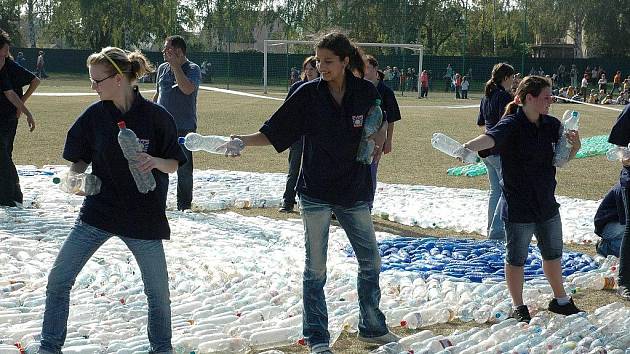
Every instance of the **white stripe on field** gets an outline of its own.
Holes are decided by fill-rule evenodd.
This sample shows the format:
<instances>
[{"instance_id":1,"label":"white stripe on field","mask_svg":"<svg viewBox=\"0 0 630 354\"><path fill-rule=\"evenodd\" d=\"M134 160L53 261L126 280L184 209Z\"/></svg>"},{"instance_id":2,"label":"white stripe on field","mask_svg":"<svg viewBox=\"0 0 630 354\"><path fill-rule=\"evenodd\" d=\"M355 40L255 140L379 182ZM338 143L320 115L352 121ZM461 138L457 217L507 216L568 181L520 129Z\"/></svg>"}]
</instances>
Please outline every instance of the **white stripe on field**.
<instances>
[{"instance_id":1,"label":"white stripe on field","mask_svg":"<svg viewBox=\"0 0 630 354\"><path fill-rule=\"evenodd\" d=\"M558 96L551 96L557 99L561 99L562 100L580 104L591 106L599 108L611 110L619 112L623 111L622 110L617 108L605 106L605 105L594 104L576 100L571 99Z\"/></svg>"},{"instance_id":2,"label":"white stripe on field","mask_svg":"<svg viewBox=\"0 0 630 354\"><path fill-rule=\"evenodd\" d=\"M284 101L284 99L283 98L279 98L273 97L254 94L238 91L223 89L218 88L214 87L203 86L199 86L199 88L204 90L235 95L250 97L255 98L259 98L280 101Z\"/></svg>"},{"instance_id":3,"label":"white stripe on field","mask_svg":"<svg viewBox=\"0 0 630 354\"><path fill-rule=\"evenodd\" d=\"M478 103L477 105L468 105L448 106L442 106L428 105L424 106L420 105L409 106L403 105L398 107L403 108L429 108L450 109L464 109L479 108L479 107Z\"/></svg>"},{"instance_id":4,"label":"white stripe on field","mask_svg":"<svg viewBox=\"0 0 630 354\"><path fill-rule=\"evenodd\" d=\"M97 96L97 92L85 93L72 92L68 93L48 93L36 92L31 95L35 96L56 97L70 97L89 96ZM142 90L141 93L151 93L155 92L155 90Z\"/></svg>"}]
</instances>

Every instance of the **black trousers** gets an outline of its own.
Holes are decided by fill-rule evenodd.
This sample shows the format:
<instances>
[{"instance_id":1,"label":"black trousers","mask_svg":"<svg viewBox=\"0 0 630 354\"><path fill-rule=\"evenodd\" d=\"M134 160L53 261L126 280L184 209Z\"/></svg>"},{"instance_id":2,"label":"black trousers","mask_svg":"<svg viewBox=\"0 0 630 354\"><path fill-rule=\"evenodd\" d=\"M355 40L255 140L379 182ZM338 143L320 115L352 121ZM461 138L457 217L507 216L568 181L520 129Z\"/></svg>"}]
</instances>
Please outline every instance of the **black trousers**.
<instances>
[{"instance_id":1,"label":"black trousers","mask_svg":"<svg viewBox=\"0 0 630 354\"><path fill-rule=\"evenodd\" d=\"M288 156L289 168L285 189L283 196L284 203L289 205L295 204L296 190L296 186L299 174L301 167L303 147L303 138L301 138L291 145L289 152L289 158Z\"/></svg>"},{"instance_id":2,"label":"black trousers","mask_svg":"<svg viewBox=\"0 0 630 354\"><path fill-rule=\"evenodd\" d=\"M16 168L12 159L12 154L14 141L17 129L18 120L15 116L9 117L0 115L0 205L9 206L15 206L15 202L23 203L23 197Z\"/></svg>"},{"instance_id":3,"label":"black trousers","mask_svg":"<svg viewBox=\"0 0 630 354\"><path fill-rule=\"evenodd\" d=\"M622 196L626 219L625 229L620 249L618 285L630 287L630 221L630 187L622 187Z\"/></svg>"}]
</instances>

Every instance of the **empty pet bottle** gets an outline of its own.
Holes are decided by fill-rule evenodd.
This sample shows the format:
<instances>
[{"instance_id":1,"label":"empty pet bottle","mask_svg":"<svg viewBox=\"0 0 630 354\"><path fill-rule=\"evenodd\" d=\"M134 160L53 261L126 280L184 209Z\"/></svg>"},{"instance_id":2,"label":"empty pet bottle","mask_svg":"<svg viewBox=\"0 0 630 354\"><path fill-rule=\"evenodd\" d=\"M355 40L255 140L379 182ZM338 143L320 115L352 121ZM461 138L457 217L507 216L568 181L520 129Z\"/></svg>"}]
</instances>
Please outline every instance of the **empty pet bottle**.
<instances>
[{"instance_id":1,"label":"empty pet bottle","mask_svg":"<svg viewBox=\"0 0 630 354\"><path fill-rule=\"evenodd\" d=\"M140 144L136 135L131 129L126 128L124 120L117 123L119 127L118 140L119 144L125 157L129 163L129 168L139 192L145 194L156 189L156 181L151 171L143 172L139 170L138 165L140 163L139 158L139 153L143 151L143 146Z\"/></svg>"},{"instance_id":2,"label":"empty pet bottle","mask_svg":"<svg viewBox=\"0 0 630 354\"><path fill-rule=\"evenodd\" d=\"M476 152L466 148L464 148L462 144L442 133L434 133L431 140L431 143L433 147L453 157L460 158L465 162L470 163L476 163L480 161L480 159Z\"/></svg>"},{"instance_id":3,"label":"empty pet bottle","mask_svg":"<svg viewBox=\"0 0 630 354\"><path fill-rule=\"evenodd\" d=\"M53 177L53 184L59 184L59 188L64 192L83 196L95 195L100 192L101 185L101 181L96 175L85 173L77 173L73 171L68 171L68 172L59 177Z\"/></svg>"},{"instance_id":4,"label":"empty pet bottle","mask_svg":"<svg viewBox=\"0 0 630 354\"><path fill-rule=\"evenodd\" d=\"M362 137L358 148L356 161L365 164L371 164L372 162L373 154L375 146L375 142L368 138L381 128L383 115L380 106L381 101L378 98L368 112L367 117L353 117L354 126L358 126L363 125ZM360 122L361 118L364 121Z\"/></svg>"},{"instance_id":5,"label":"empty pet bottle","mask_svg":"<svg viewBox=\"0 0 630 354\"><path fill-rule=\"evenodd\" d=\"M205 136L192 132L183 137L179 137L179 143L184 145L189 151L198 151L202 150L211 153L225 155L239 155L244 147L243 142L239 139L232 139L228 137L212 135Z\"/></svg>"},{"instance_id":6,"label":"empty pet bottle","mask_svg":"<svg viewBox=\"0 0 630 354\"><path fill-rule=\"evenodd\" d=\"M557 167L562 167L568 162L570 154L572 148L572 144L568 140L567 133L571 131L577 131L579 126L579 112L575 111L567 110L563 115L563 120L562 124L560 128L560 132L561 136L556 145L555 151L553 159L553 165Z\"/></svg>"},{"instance_id":7,"label":"empty pet bottle","mask_svg":"<svg viewBox=\"0 0 630 354\"><path fill-rule=\"evenodd\" d=\"M629 158L630 156L630 143L628 147L615 146L608 150L606 156L609 161L620 161L625 158Z\"/></svg>"}]
</instances>

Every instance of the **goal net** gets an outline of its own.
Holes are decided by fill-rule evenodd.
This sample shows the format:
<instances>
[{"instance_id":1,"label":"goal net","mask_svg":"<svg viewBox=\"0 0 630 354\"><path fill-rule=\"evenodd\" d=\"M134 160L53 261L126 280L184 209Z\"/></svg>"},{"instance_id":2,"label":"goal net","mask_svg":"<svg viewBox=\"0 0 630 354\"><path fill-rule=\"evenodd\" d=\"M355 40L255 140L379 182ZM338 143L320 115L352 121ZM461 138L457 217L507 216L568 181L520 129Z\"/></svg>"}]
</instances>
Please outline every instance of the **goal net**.
<instances>
[{"instance_id":1,"label":"goal net","mask_svg":"<svg viewBox=\"0 0 630 354\"><path fill-rule=\"evenodd\" d=\"M372 43L357 43L365 53L373 56L379 61L379 70L384 71L384 83L400 94L420 97L420 82L419 77L422 71L423 59L423 46L418 44ZM314 54L315 41L283 40L265 40L263 54L263 87L265 95L272 91L285 92L291 84L300 80L303 59Z\"/></svg>"}]
</instances>

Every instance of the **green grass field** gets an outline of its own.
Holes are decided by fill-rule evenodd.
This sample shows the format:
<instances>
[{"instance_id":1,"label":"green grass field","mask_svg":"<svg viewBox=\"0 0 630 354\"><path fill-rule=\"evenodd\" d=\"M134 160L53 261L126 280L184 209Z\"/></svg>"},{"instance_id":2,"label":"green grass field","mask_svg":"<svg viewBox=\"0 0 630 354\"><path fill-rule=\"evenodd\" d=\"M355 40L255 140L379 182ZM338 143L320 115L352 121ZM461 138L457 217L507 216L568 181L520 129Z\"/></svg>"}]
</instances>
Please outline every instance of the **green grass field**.
<instances>
[{"instance_id":1,"label":"green grass field","mask_svg":"<svg viewBox=\"0 0 630 354\"><path fill-rule=\"evenodd\" d=\"M385 182L467 188L487 189L487 177L453 177L445 175L447 168L459 165L457 161L433 149L430 144L432 132L443 132L463 142L478 135L482 131L475 125L481 93L472 93L469 100L457 100L450 95L431 92L428 99L419 100L409 95L398 97L403 119L395 125L393 152L383 158L379 168L379 181ZM47 164L66 164L61 155L67 130L76 118L98 96L68 97L33 96L27 103L36 118L37 129L29 134L24 118L20 125L14 151L15 164L32 164L40 167ZM200 90L198 101L198 132L202 134L226 135L254 133L282 102L278 101L244 97ZM558 194L585 199L600 199L618 178L619 164L608 162L603 156L572 161L566 168L558 171ZM246 148L241 158L234 159L203 153L195 153L195 169L218 169L265 172L287 172L287 151L278 155L272 147ZM580 105L556 104L552 106L552 115L561 116L565 109L576 109L581 112L580 133L583 138L595 135L608 134L618 112ZM43 93L91 92L87 76L53 75L54 79L45 80L37 91ZM447 230L427 230L400 225L375 218L376 229L400 235L419 236L453 236L458 234ZM618 300L612 291L593 291L576 295L576 300L583 309L588 311ZM337 353L365 353L375 348L360 343L351 335L344 334L334 346ZM478 324L457 322L429 327L437 334L448 335L456 329L464 330ZM280 214L271 209L233 210L246 215L263 215L276 218L287 218L287 214ZM572 245L566 248L594 255L592 246ZM299 353L307 351L304 347L293 346L281 349L286 352ZM280 89L269 94L273 97L284 97L286 93ZM140 84L142 90L153 90L153 84ZM396 328L398 334L407 335L413 332ZM470 108L445 108L445 106L475 106ZM483 237L459 233L463 237ZM145 97L151 97L152 93L144 93ZM260 89L252 92L260 95ZM239 89L232 84L231 89Z\"/></svg>"},{"instance_id":2,"label":"green grass field","mask_svg":"<svg viewBox=\"0 0 630 354\"><path fill-rule=\"evenodd\" d=\"M454 177L445 175L448 167L458 166L458 162L432 148L429 141L433 132L443 132L462 142L479 135L481 131L475 124L479 108L444 108L444 106L478 106L481 93L472 93L470 100L457 100L450 95L430 92L430 98L420 100L409 95L398 96L403 119L395 126L393 152L385 156L380 165L378 179L383 182L487 189L487 177ZM36 118L37 128L33 133L28 133L25 119L20 124L14 151L15 164L30 164L38 166L49 164L66 164L61 155L67 130L75 119L98 96L64 97L33 96L27 103ZM280 101L252 98L200 90L198 100L198 132L202 134L226 135L256 132L261 125L280 105ZM604 157L573 160L565 169L558 170L558 185L557 194L586 199L599 199L618 178L619 164L608 162ZM278 155L272 147L246 148L241 158L231 159L204 153L195 153L195 169L219 169L266 172L287 172L287 151ZM553 104L552 115L561 116L565 109L577 109L581 112L580 133L583 138L595 135L608 134L618 112L583 105L565 104ZM43 81L37 92L46 93L90 92L88 77L66 76ZM281 91L270 92L271 97L284 97L285 93ZM153 90L153 84L140 84L142 90ZM151 97L153 93L144 93L145 97Z\"/></svg>"}]
</instances>

